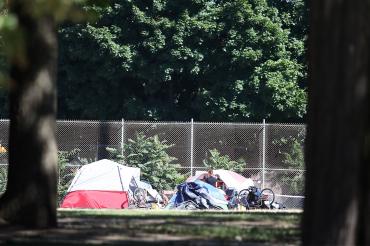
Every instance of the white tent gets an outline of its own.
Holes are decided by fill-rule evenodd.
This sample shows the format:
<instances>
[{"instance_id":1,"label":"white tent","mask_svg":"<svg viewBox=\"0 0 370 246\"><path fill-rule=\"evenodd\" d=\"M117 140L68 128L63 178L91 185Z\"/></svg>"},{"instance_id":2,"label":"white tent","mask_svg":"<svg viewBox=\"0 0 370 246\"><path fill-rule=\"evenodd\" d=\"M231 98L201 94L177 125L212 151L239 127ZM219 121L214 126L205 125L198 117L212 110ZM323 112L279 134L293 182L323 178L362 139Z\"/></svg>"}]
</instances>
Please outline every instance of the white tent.
<instances>
[{"instance_id":1,"label":"white tent","mask_svg":"<svg viewBox=\"0 0 370 246\"><path fill-rule=\"evenodd\" d=\"M68 192L79 190L84 190L119 191L128 191L130 182L132 177L133 177L139 180L140 178L140 168L128 167L120 164L106 159L104 159L82 166L79 170L72 181L70 186Z\"/></svg>"},{"instance_id":2,"label":"white tent","mask_svg":"<svg viewBox=\"0 0 370 246\"><path fill-rule=\"evenodd\" d=\"M82 166L76 174L68 190L68 192L61 205L62 208L115 208L119 209L128 207L129 201L130 181L134 179L140 180L140 169L131 167L124 166L118 163L105 159Z\"/></svg>"}]
</instances>

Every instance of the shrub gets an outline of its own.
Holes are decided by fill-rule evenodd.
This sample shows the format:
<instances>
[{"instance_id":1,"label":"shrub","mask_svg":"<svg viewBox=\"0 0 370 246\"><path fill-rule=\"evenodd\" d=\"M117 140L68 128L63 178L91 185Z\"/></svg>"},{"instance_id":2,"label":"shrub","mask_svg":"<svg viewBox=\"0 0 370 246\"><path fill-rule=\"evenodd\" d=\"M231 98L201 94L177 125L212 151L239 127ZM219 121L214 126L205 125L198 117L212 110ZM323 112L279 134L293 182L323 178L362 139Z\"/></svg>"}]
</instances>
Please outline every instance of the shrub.
<instances>
[{"instance_id":1,"label":"shrub","mask_svg":"<svg viewBox=\"0 0 370 246\"><path fill-rule=\"evenodd\" d=\"M239 161L232 161L228 155L221 155L219 151L217 149L213 149L209 151L210 155L207 159L203 160L203 163L207 168L212 169L223 169L233 171L240 173L246 168L246 162L242 159L237 160Z\"/></svg>"},{"instance_id":2,"label":"shrub","mask_svg":"<svg viewBox=\"0 0 370 246\"><path fill-rule=\"evenodd\" d=\"M303 151L302 144L298 139L293 139L290 144L290 148L288 152L283 152L281 153L283 157L284 158L282 162L290 169L304 170L305 166L304 159L304 155ZM302 171L297 171L290 175L287 175L280 177L282 182L283 183L289 186L293 194L302 194L304 190L304 172Z\"/></svg>"},{"instance_id":3,"label":"shrub","mask_svg":"<svg viewBox=\"0 0 370 246\"><path fill-rule=\"evenodd\" d=\"M129 166L140 168L141 172L142 180L148 181L156 190L166 190L173 189L179 182L184 180L184 176L180 174L177 170L181 165L173 163L178 159L167 154L167 150L173 146L166 143L166 140L161 141L157 135L151 137L147 137L142 133L137 133L135 139L129 139L127 144L124 145L124 155L121 155L117 149L107 148L107 150L111 155L111 159Z\"/></svg>"},{"instance_id":4,"label":"shrub","mask_svg":"<svg viewBox=\"0 0 370 246\"><path fill-rule=\"evenodd\" d=\"M5 166L0 166L0 193L1 195L4 191L5 193L7 182L7 167Z\"/></svg>"},{"instance_id":5,"label":"shrub","mask_svg":"<svg viewBox=\"0 0 370 246\"><path fill-rule=\"evenodd\" d=\"M304 151L303 147L305 138L305 132L301 131L296 135L292 135L279 138L272 141L273 147L279 149L277 157L276 155L277 162L281 162L283 164L282 167L286 171L279 171L275 172L274 176L275 184L279 183L282 184L283 192L293 195L302 195L304 191L304 171L305 167L304 156Z\"/></svg>"}]
</instances>

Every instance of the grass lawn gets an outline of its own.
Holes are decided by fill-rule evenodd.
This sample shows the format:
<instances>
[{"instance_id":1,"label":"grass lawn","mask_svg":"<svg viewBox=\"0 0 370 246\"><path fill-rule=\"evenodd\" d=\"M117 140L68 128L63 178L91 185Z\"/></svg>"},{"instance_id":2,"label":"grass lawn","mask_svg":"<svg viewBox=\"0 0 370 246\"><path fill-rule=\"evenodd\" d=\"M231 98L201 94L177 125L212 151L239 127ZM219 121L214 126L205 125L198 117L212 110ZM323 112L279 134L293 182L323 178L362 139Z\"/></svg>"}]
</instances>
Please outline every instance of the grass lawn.
<instances>
[{"instance_id":1,"label":"grass lawn","mask_svg":"<svg viewBox=\"0 0 370 246\"><path fill-rule=\"evenodd\" d=\"M2 229L0 233L0 243L12 244L53 245L94 245L98 244L113 245L261 245L265 244L294 245L300 244L300 231L299 227L301 212L269 211L246 211L236 212L202 211L144 210L69 210L60 209L58 213L58 228L45 230L29 230L13 228Z\"/></svg>"}]
</instances>

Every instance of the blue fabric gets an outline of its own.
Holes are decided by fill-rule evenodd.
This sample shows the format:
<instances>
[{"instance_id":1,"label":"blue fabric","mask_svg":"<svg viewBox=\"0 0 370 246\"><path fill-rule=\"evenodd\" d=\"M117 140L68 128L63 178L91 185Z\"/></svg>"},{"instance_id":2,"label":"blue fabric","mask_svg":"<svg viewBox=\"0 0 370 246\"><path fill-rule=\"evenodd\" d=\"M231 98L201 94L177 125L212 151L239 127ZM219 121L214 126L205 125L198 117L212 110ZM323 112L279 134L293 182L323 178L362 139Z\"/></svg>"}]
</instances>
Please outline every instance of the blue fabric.
<instances>
[{"instance_id":1,"label":"blue fabric","mask_svg":"<svg viewBox=\"0 0 370 246\"><path fill-rule=\"evenodd\" d=\"M181 184L177 186L177 193L170 199L168 208L175 208L184 202L191 201L195 203L200 209L217 208L227 209L227 202L222 192L218 189L202 181L198 180L194 182L186 182Z\"/></svg>"},{"instance_id":2,"label":"blue fabric","mask_svg":"<svg viewBox=\"0 0 370 246\"><path fill-rule=\"evenodd\" d=\"M226 201L224 194L217 188L205 182L198 180L197 179L194 183L198 184L201 187L206 189L211 196L217 199L223 200Z\"/></svg>"}]
</instances>

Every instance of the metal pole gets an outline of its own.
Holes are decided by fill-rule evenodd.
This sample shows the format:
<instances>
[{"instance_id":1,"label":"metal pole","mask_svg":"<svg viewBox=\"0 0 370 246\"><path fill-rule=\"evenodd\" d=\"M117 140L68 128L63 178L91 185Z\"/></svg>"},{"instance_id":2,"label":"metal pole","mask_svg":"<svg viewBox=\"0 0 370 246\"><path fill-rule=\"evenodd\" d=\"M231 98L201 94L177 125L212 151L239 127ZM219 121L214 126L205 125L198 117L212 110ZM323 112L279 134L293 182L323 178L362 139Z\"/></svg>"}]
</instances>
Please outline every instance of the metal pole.
<instances>
[{"instance_id":1,"label":"metal pole","mask_svg":"<svg viewBox=\"0 0 370 246\"><path fill-rule=\"evenodd\" d=\"M123 157L124 141L124 137L125 131L124 133L125 129L125 122L123 118L122 117L121 124L121 154Z\"/></svg>"},{"instance_id":2,"label":"metal pole","mask_svg":"<svg viewBox=\"0 0 370 246\"><path fill-rule=\"evenodd\" d=\"M266 147L266 126L265 119L263 119L263 130L262 151L262 189L265 188L265 163Z\"/></svg>"},{"instance_id":3,"label":"metal pole","mask_svg":"<svg viewBox=\"0 0 370 246\"><path fill-rule=\"evenodd\" d=\"M190 151L191 151L190 154L190 162L191 176L193 176L193 149L194 145L193 147L194 137L194 125L193 118L191 118L191 136Z\"/></svg>"}]
</instances>

